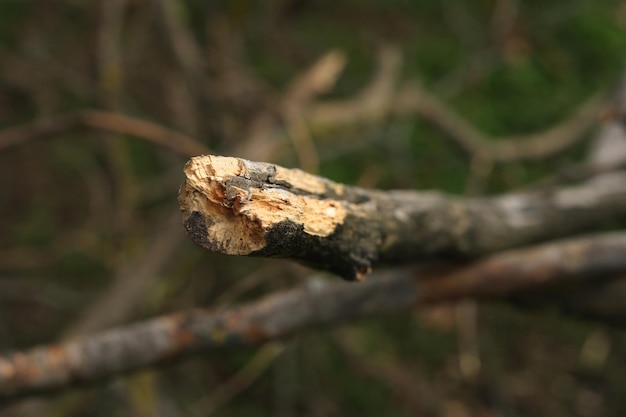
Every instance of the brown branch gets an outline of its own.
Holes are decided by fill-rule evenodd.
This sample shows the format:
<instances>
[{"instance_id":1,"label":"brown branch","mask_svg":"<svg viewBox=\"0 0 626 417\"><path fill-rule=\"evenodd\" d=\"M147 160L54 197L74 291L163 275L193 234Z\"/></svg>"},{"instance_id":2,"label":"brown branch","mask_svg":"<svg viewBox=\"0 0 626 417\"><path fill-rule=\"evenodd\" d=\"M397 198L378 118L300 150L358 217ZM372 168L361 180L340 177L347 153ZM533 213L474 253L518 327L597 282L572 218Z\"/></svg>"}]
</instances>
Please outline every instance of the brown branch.
<instances>
[{"instance_id":1,"label":"brown branch","mask_svg":"<svg viewBox=\"0 0 626 417\"><path fill-rule=\"evenodd\" d=\"M206 147L192 138L185 135L152 122L116 113L96 110L83 110L78 112L41 119L24 125L6 129L0 132L0 151L37 139L58 134L75 129L84 127L133 136L170 149L182 155L191 156L209 152Z\"/></svg>"},{"instance_id":2,"label":"brown branch","mask_svg":"<svg viewBox=\"0 0 626 417\"><path fill-rule=\"evenodd\" d=\"M607 102L607 92L599 92L588 98L561 121L543 131L531 134L499 137L492 137L482 132L448 106L439 98L422 87L419 81L414 80L406 82L399 90L395 88L401 62L399 50L393 47L382 48L379 57L379 75L373 79L371 83L353 98L312 103L303 116L312 131L322 131L348 125L354 125L379 121L390 115L416 115L445 133L463 149L473 157L498 162L508 162L525 159L540 159L554 155L581 141L596 122L603 107Z\"/></svg>"},{"instance_id":3,"label":"brown branch","mask_svg":"<svg viewBox=\"0 0 626 417\"><path fill-rule=\"evenodd\" d=\"M172 3L166 0L159 0L156 2L160 17L160 21L167 36L167 41L177 62L180 66L183 73L187 79L191 88L199 88L202 84L203 76L202 72L203 62L202 58L203 52L195 40L186 20L186 15L188 11L184 9L184 5Z\"/></svg>"},{"instance_id":4,"label":"brown branch","mask_svg":"<svg viewBox=\"0 0 626 417\"><path fill-rule=\"evenodd\" d=\"M533 184L528 185L523 188L528 189L549 188L563 183L580 181L612 171L623 169L626 167L626 127L614 120L610 120L603 125L598 135L594 138L589 156L585 162L566 167L552 175L544 178Z\"/></svg>"},{"instance_id":5,"label":"brown branch","mask_svg":"<svg viewBox=\"0 0 626 417\"><path fill-rule=\"evenodd\" d=\"M605 277L612 277L626 270L626 233L608 233L593 236L547 243L533 247L503 252L468 264L440 270L427 270L420 272L420 284L419 303L429 304L469 298L501 298L538 288L557 288L560 296L566 296L562 290L564 286L576 285L585 280L592 281L595 286Z\"/></svg>"},{"instance_id":6,"label":"brown branch","mask_svg":"<svg viewBox=\"0 0 626 417\"><path fill-rule=\"evenodd\" d=\"M228 348L259 344L266 341L287 336L297 331L314 326L332 323L339 319L348 320L397 310L398 299L405 307L414 301L414 292L410 290L411 281L373 280L358 288L345 282L318 289L298 289L271 296L252 304L220 311L196 310L176 314L74 340L66 343L35 348L29 351L0 356L0 396L5 397L22 393L42 391L66 386L74 383L91 381L107 376L163 362L203 349L214 348Z\"/></svg>"},{"instance_id":7,"label":"brown branch","mask_svg":"<svg viewBox=\"0 0 626 417\"><path fill-rule=\"evenodd\" d=\"M246 157L254 155L259 159L270 160L275 157L281 144L275 139L279 136L278 131L282 129L279 125L281 121L277 119L276 114L280 115L288 130L294 130L293 125L302 125L302 118L306 112L306 108L315 97L330 90L333 86L345 65L345 54L337 50L331 50L321 57L292 81L278 102L271 108L262 113L252 121L249 135L235 147L234 154ZM296 140L296 151L301 143ZM313 147L309 144L308 148Z\"/></svg>"},{"instance_id":8,"label":"brown branch","mask_svg":"<svg viewBox=\"0 0 626 417\"><path fill-rule=\"evenodd\" d=\"M481 131L447 105L439 98L422 87L418 81L411 80L396 88L402 62L399 50L391 45L380 49L378 61L378 71L369 84L352 97L346 99L305 102L306 106L300 106L301 122L313 134L338 128L366 123L379 122L389 116L416 115L445 133L473 158L502 163L530 159L540 159L552 156L580 142L593 127L607 101L607 92L601 91L590 96L561 121L542 131L521 135L493 137ZM273 113L266 113L253 124L252 135L238 146L234 153L243 157L253 157L265 160L272 159L277 149L276 137L280 136ZM293 121L289 113L299 113L283 108L291 109L289 90L275 112L281 113L288 127ZM322 67L317 63L302 78ZM336 65L332 74L336 76L341 67ZM327 59L326 55L318 62L322 63ZM259 140L264 146L258 146Z\"/></svg>"},{"instance_id":9,"label":"brown branch","mask_svg":"<svg viewBox=\"0 0 626 417\"><path fill-rule=\"evenodd\" d=\"M340 100L330 100L311 104L304 116L308 125L317 130L321 130L365 123L380 122L394 110L395 90L402 63L402 57L399 49L389 45L380 49L378 53L378 67L377 72L369 83L352 98Z\"/></svg>"},{"instance_id":10,"label":"brown branch","mask_svg":"<svg viewBox=\"0 0 626 417\"><path fill-rule=\"evenodd\" d=\"M565 119L546 130L534 134L492 138L483 133L447 106L438 98L424 89L415 81L407 84L398 94L394 103L393 112L399 114L416 113L430 123L447 134L471 155L480 157L498 162L510 162L523 159L538 159L545 158L558 153L579 142L595 123L603 106L606 102L606 93L602 92L593 95L584 102Z\"/></svg>"},{"instance_id":11,"label":"brown branch","mask_svg":"<svg viewBox=\"0 0 626 417\"><path fill-rule=\"evenodd\" d=\"M0 356L0 397L7 397L64 387L77 382L85 383L142 367L154 365L205 349L217 349L256 345L288 336L315 327L407 310L415 306L453 301L468 297L485 298L499 298L532 290L556 288L575 284L599 287L600 291L561 292L559 302L578 313L575 301L582 306L580 312L589 315L594 313L623 318L626 314L626 302L617 303L603 286L607 278L626 274L626 233L615 233L551 243L532 248L512 251L442 272L438 271L395 271L358 284L337 282L286 291L246 305L218 310L195 310L166 316L126 327L113 329L67 342ZM611 309L603 308L602 297L612 297ZM626 297L624 289L618 293Z\"/></svg>"},{"instance_id":12,"label":"brown branch","mask_svg":"<svg viewBox=\"0 0 626 417\"><path fill-rule=\"evenodd\" d=\"M392 191L372 191L338 184L324 178L270 164L217 156L202 156L191 159L185 167L186 179L180 190L179 201L186 230L192 239L203 248L226 254L291 258L314 267L331 271L349 280L363 279L375 263L405 263L434 258L470 258L530 243L584 231L626 217L626 173L613 173L595 178L575 187L555 189L550 191L511 194L489 198L463 198L436 192Z\"/></svg>"}]
</instances>

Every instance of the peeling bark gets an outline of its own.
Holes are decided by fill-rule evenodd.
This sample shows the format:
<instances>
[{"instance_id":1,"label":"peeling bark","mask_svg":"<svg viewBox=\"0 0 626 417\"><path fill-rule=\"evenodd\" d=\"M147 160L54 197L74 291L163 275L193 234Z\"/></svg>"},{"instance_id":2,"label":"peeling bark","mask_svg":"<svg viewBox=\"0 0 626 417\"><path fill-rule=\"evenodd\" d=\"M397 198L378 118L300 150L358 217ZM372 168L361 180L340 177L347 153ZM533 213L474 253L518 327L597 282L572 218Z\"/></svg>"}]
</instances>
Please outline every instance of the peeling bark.
<instances>
[{"instance_id":1,"label":"peeling bark","mask_svg":"<svg viewBox=\"0 0 626 417\"><path fill-rule=\"evenodd\" d=\"M333 272L349 280L362 280L376 263L400 264L435 258L467 259L534 242L572 234L598 227L608 222L626 218L626 173L605 174L576 186L545 191L511 194L488 198L464 198L433 192L368 190L344 185L294 169L287 169L277 165L219 156L201 156L190 159L185 168L186 178L180 189L179 202L185 227L192 240L206 249L224 254L291 258L313 267Z\"/></svg>"}]
</instances>

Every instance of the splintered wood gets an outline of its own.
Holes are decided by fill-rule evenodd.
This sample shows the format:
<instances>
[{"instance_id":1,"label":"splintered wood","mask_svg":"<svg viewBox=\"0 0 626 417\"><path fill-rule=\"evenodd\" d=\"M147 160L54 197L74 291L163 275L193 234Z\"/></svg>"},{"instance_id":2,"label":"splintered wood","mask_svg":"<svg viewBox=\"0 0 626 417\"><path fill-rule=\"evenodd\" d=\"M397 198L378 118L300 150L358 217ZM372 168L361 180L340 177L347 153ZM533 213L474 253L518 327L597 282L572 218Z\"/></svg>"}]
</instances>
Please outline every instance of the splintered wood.
<instances>
[{"instance_id":1,"label":"splintered wood","mask_svg":"<svg viewBox=\"0 0 626 417\"><path fill-rule=\"evenodd\" d=\"M180 190L179 201L187 231L194 241L206 249L232 255L253 255L264 249L271 250L268 246L268 235L274 228L283 226L284 232L299 230L308 236L321 238L330 236L345 219L347 212L345 207L348 203L329 198L321 198L330 194L340 196L343 192L343 186L297 170L235 158L216 156L199 156L191 159L185 166L186 179Z\"/></svg>"},{"instance_id":2,"label":"splintered wood","mask_svg":"<svg viewBox=\"0 0 626 417\"><path fill-rule=\"evenodd\" d=\"M277 169L274 174L270 173L262 180L255 179L261 171L265 173L263 165L240 159L214 156L192 158L185 168L186 175L185 192L189 192L194 196L190 199L185 196L181 201L181 206L189 205L182 210L192 216L193 212L204 213L207 233L207 245L216 245L222 253L237 255L247 255L266 246L264 233L280 222L289 221L302 227L304 232L310 235L325 237L330 235L345 218L346 212L341 202L330 200L321 200L306 196L300 196L291 191L303 191L315 195L325 193L327 184L315 177L298 170ZM341 188L336 185L332 185L336 190Z\"/></svg>"}]
</instances>

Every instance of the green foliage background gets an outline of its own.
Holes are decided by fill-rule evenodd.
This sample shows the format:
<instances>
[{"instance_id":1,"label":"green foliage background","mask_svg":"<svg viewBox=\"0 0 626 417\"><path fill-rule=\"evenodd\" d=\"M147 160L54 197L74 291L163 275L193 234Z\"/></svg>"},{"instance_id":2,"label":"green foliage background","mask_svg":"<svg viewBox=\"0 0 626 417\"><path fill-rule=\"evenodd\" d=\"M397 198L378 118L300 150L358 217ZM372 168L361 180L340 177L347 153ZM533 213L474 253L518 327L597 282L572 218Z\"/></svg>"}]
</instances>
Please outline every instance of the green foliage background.
<instances>
[{"instance_id":1,"label":"green foliage background","mask_svg":"<svg viewBox=\"0 0 626 417\"><path fill-rule=\"evenodd\" d=\"M426 87L481 130L493 136L538 132L561 120L590 95L615 84L623 72L626 47L626 4L623 0L525 1L506 0L462 1L289 0L171 1L169 13L192 37L204 61L197 68L199 78L189 78L173 49L155 0L126 0L120 39L111 41L118 48L119 62L101 51L104 0L1 0L0 5L0 128L5 129L87 108L103 108L156 122L190 135L219 153L232 149L256 114L273 106L292 80L329 49L345 51L349 63L334 89L324 99L352 97L370 81L376 69L376 50L385 43L400 47L403 57L402 80L419 77ZM435 313L413 312L335 329L320 329L285 342L286 350L251 384L217 409L217 416L401 416L408 415L467 416L626 416L626 340L621 329L563 317L551 310L530 311L499 304L479 306L473 342L457 330L465 306L442 310L444 319L434 320ZM0 152L0 348L8 351L54 340L105 291L122 266L145 253L156 232L177 209L176 195L185 158L135 138L87 129L62 131ZM471 163L448 137L415 117L387 117L383 122L342 128L313 137L320 157L319 173L338 181L387 188L434 188L461 194L465 191ZM48 415L104 416L205 415L206 400L255 357L256 349L227 352L205 352L177 363L55 396L45 404ZM229 258L205 253L185 239L160 271L160 277L136 304L130 321L196 306L213 306L240 281L261 270L262 278L227 303L242 302L310 280L311 272L281 261ZM584 143L567 152L544 161L497 165L483 186L486 194L517 188L582 159L588 146ZM253 87L229 82L214 61L220 50L254 81ZM584 361L585 346L598 338L611 349L601 364ZM458 365L466 349L477 349L481 369L468 376ZM291 150L278 162L296 167L298 159ZM414 385L384 373L400 370Z\"/></svg>"}]
</instances>

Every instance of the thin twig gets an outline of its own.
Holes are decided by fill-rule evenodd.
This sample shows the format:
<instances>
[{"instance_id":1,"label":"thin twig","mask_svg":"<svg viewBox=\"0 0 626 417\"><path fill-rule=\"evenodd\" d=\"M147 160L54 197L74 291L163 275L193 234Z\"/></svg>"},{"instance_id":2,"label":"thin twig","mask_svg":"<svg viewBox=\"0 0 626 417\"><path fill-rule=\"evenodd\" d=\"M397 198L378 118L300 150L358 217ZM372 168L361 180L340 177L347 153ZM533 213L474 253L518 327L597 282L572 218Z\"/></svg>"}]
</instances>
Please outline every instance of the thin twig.
<instances>
[{"instance_id":1,"label":"thin twig","mask_svg":"<svg viewBox=\"0 0 626 417\"><path fill-rule=\"evenodd\" d=\"M459 146L473 156L479 156L497 162L510 162L527 159L542 159L556 154L581 141L597 120L602 107L606 104L606 93L602 92L594 94L584 102L562 121L544 131L533 134L492 138L481 132L466 120L452 110L434 95L428 92L417 82L409 82L400 91L393 104L393 112L399 114L415 113L431 124L440 129L457 142Z\"/></svg>"},{"instance_id":2,"label":"thin twig","mask_svg":"<svg viewBox=\"0 0 626 417\"><path fill-rule=\"evenodd\" d=\"M96 110L83 110L77 112L44 118L19 126L6 129L0 132L0 152L36 139L60 134L75 129L84 127L133 136L170 149L181 155L190 156L205 154L209 152L206 147L192 138L153 122L139 119L129 116L111 112Z\"/></svg>"},{"instance_id":3,"label":"thin twig","mask_svg":"<svg viewBox=\"0 0 626 417\"><path fill-rule=\"evenodd\" d=\"M315 97L328 91L332 88L345 65L346 57L340 50L330 50L307 68L292 81L275 107L260 114L251 124L250 135L235 147L234 154L268 160L272 160L276 155L279 144L276 139L280 125L274 113L280 114L286 130L289 132L299 158L303 167L317 167L317 157L314 145L304 117L306 113L306 109Z\"/></svg>"}]
</instances>

